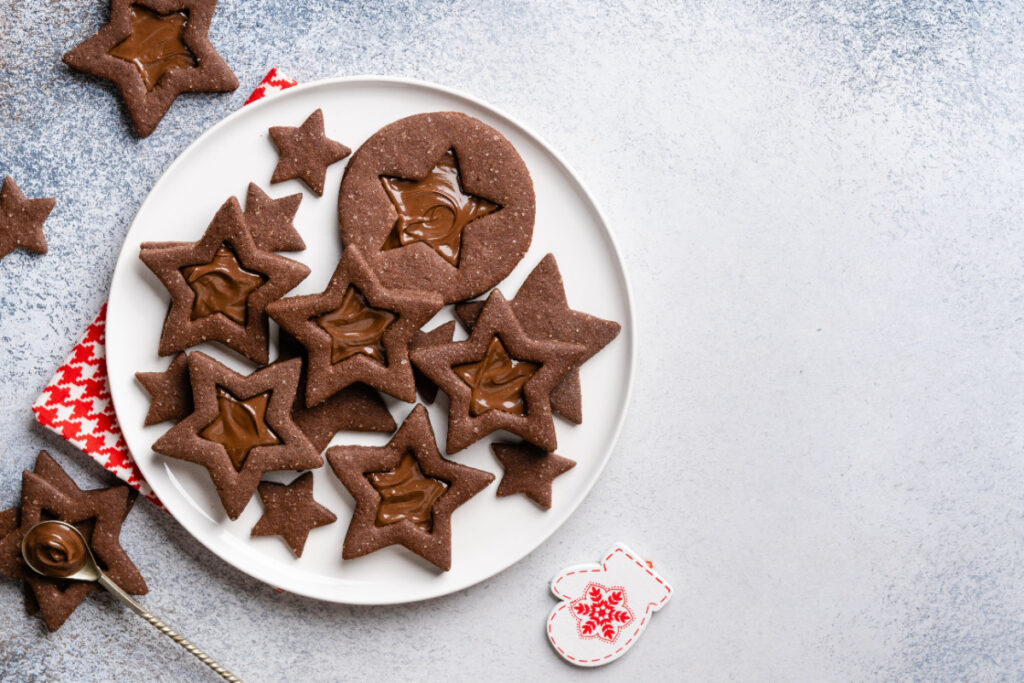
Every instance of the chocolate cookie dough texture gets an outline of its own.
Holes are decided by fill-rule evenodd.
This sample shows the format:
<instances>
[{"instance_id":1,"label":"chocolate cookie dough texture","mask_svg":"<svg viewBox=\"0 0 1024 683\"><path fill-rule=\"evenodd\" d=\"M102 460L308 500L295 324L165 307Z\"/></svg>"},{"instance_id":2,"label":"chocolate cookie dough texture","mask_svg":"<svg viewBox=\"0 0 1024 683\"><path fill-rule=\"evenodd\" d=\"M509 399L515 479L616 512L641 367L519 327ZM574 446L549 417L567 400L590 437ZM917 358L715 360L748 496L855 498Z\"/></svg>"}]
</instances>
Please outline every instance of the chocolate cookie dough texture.
<instances>
[{"instance_id":1,"label":"chocolate cookie dough texture","mask_svg":"<svg viewBox=\"0 0 1024 683\"><path fill-rule=\"evenodd\" d=\"M269 471L310 469L321 466L324 462L316 449L291 418L291 409L297 393L301 364L300 359L278 362L245 376L237 373L205 354L197 351L188 356L190 380L193 393L194 411L160 438L153 446L154 452L201 465L207 469L229 518L237 519L256 491L262 474Z\"/></svg>"},{"instance_id":2,"label":"chocolate cookie dough texture","mask_svg":"<svg viewBox=\"0 0 1024 683\"><path fill-rule=\"evenodd\" d=\"M327 168L350 154L351 150L344 145L325 136L323 111L317 108L300 127L275 126L269 129L270 136L279 153L279 160L270 182L277 183L293 179L300 179L315 193L319 196L323 194Z\"/></svg>"},{"instance_id":3,"label":"chocolate cookie dough texture","mask_svg":"<svg viewBox=\"0 0 1024 683\"><path fill-rule=\"evenodd\" d=\"M295 227L293 222L303 196L300 192L277 199L270 198L256 183L250 183L248 187L244 217L254 241L259 248L271 251L301 251L305 249L305 243Z\"/></svg>"},{"instance_id":4,"label":"chocolate cookie dough texture","mask_svg":"<svg viewBox=\"0 0 1024 683\"><path fill-rule=\"evenodd\" d=\"M504 497L522 493L546 510L551 508L553 480L571 469L576 465L575 461L543 450L529 443L495 443L490 446L504 469L504 474L498 486L497 497Z\"/></svg>"},{"instance_id":5,"label":"chocolate cookie dough texture","mask_svg":"<svg viewBox=\"0 0 1024 683\"><path fill-rule=\"evenodd\" d=\"M216 0L110 0L110 21L97 33L64 55L63 60L70 67L113 82L118 88L138 135L144 137L151 134L179 94L187 92L227 92L237 89L239 82L213 46L207 34L215 11Z\"/></svg>"},{"instance_id":6,"label":"chocolate cookie dough texture","mask_svg":"<svg viewBox=\"0 0 1024 683\"><path fill-rule=\"evenodd\" d=\"M187 355L179 352L174 358L166 370L159 372L137 372L136 377L146 390L152 400L144 422L146 426L166 421L178 422L186 417L193 409L191 386L189 381Z\"/></svg>"},{"instance_id":7,"label":"chocolate cookie dough texture","mask_svg":"<svg viewBox=\"0 0 1024 683\"><path fill-rule=\"evenodd\" d=\"M455 321L450 321L429 332L417 331L409 345L410 351L421 348L425 348L452 341L454 337ZM431 404L435 401L439 388L428 378L414 366L414 375L417 392L422 400L427 404Z\"/></svg>"},{"instance_id":8,"label":"chocolate cookie dough texture","mask_svg":"<svg viewBox=\"0 0 1024 683\"><path fill-rule=\"evenodd\" d=\"M450 400L446 449L449 454L457 452L499 429L507 430L547 451L556 449L556 437L549 396L563 376L587 353L584 346L552 340L536 340L527 335L513 313L511 307L498 290L494 290L488 299L468 340L414 350L410 357L421 372L448 394Z\"/></svg>"},{"instance_id":9,"label":"chocolate cookie dough texture","mask_svg":"<svg viewBox=\"0 0 1024 683\"><path fill-rule=\"evenodd\" d=\"M322 452L336 433L340 431L350 431L392 433L397 426L380 394L369 386L361 383L353 384L341 390L315 406L307 407L305 402L307 374L307 363L303 361L303 367L295 403L292 412L293 419L314 445L318 452ZM279 359L305 357L304 348L287 331L279 330Z\"/></svg>"},{"instance_id":10,"label":"chocolate cookie dough texture","mask_svg":"<svg viewBox=\"0 0 1024 683\"><path fill-rule=\"evenodd\" d=\"M350 385L361 382L404 401L413 402L416 396L414 377L408 358L409 344L414 335L442 306L441 298L436 294L415 290L390 289L382 285L357 248L352 247L345 250L326 289L319 294L287 298L270 304L267 309L273 319L302 345L308 353L306 392L306 405L313 407Z\"/></svg>"},{"instance_id":11,"label":"chocolate cookie dough texture","mask_svg":"<svg viewBox=\"0 0 1024 683\"><path fill-rule=\"evenodd\" d=\"M216 341L240 353L256 363L265 364L269 361L267 304L281 297L309 274L309 269L300 263L257 247L248 229L238 202L233 196L220 208L199 242L176 244L143 244L139 256L171 294L171 304L165 320L158 351L162 355L170 355L206 341Z\"/></svg>"},{"instance_id":12,"label":"chocolate cookie dough texture","mask_svg":"<svg viewBox=\"0 0 1024 683\"><path fill-rule=\"evenodd\" d=\"M133 505L136 494L122 484L109 489L81 490L46 452L42 450L37 459L34 472L25 471L22 476L22 493L19 511L0 514L0 537L0 574L25 582L31 592L26 604L30 613L38 610L51 633L60 627L88 594L98 588L97 584L86 582L72 582L44 577L30 570L21 558L21 545L29 529L40 521L55 519L72 524L81 533L108 576L125 591L138 595L148 592L145 581L120 544L119 535L123 521Z\"/></svg>"},{"instance_id":13,"label":"chocolate cookie dough texture","mask_svg":"<svg viewBox=\"0 0 1024 683\"><path fill-rule=\"evenodd\" d=\"M338 446L327 449L327 459L333 471L356 501L356 507L345 538L342 554L343 559L354 559L391 545L400 544L445 571L451 569L451 516L455 510L490 484L494 478L492 474L446 460L440 455L425 407L417 405L388 444L384 447Z\"/></svg>"},{"instance_id":14,"label":"chocolate cookie dough texture","mask_svg":"<svg viewBox=\"0 0 1024 683\"><path fill-rule=\"evenodd\" d=\"M389 124L372 136L354 153L346 169L340 189L338 212L343 245L360 249L385 286L439 292L446 304L469 299L496 285L510 273L528 250L532 237L535 213L535 196L529 172L511 143L494 128L456 111L415 115Z\"/></svg>"},{"instance_id":15,"label":"chocolate cookie dough texture","mask_svg":"<svg viewBox=\"0 0 1024 683\"><path fill-rule=\"evenodd\" d=\"M10 176L6 176L0 189L0 260L19 247L41 254L47 253L48 247L42 231L43 224L56 204L54 198L29 199L25 196Z\"/></svg>"},{"instance_id":16,"label":"chocolate cookie dough texture","mask_svg":"<svg viewBox=\"0 0 1024 683\"><path fill-rule=\"evenodd\" d=\"M251 531L251 537L279 536L286 542L296 557L301 557L308 535L312 530L335 522L338 518L326 508L315 501L313 497L313 476L311 472L306 472L288 485L269 482L260 482L258 489L264 508L264 514Z\"/></svg>"},{"instance_id":17,"label":"chocolate cookie dough texture","mask_svg":"<svg viewBox=\"0 0 1024 683\"><path fill-rule=\"evenodd\" d=\"M553 411L575 424L582 424L582 394L579 366L591 358L617 336L621 328L620 324L570 309L561 276L554 256L548 253L532 271L510 303L513 312L527 334L536 339L561 341L582 344L587 351L577 365L561 381L551 393L551 406ZM484 301L473 301L455 305L455 315L467 330L471 330L484 305Z\"/></svg>"}]
</instances>

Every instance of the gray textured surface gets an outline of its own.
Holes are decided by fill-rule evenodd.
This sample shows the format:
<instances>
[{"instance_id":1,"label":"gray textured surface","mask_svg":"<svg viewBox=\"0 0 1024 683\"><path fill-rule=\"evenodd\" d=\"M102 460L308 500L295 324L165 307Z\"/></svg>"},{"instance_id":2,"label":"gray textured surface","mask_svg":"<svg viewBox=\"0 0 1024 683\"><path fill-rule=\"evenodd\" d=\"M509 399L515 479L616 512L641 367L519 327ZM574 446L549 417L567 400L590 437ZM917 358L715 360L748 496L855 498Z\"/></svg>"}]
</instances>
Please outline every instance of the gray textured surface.
<instances>
[{"instance_id":1,"label":"gray textured surface","mask_svg":"<svg viewBox=\"0 0 1024 683\"><path fill-rule=\"evenodd\" d=\"M518 116L562 151L596 193L621 241L636 292L642 346L636 395L618 451L590 497L559 533L516 567L460 594L422 604L374 609L326 605L274 592L222 564L162 514L141 503L126 524L123 541L152 585L145 602L244 676L253 679L422 678L513 680L522 676L609 679L761 680L1018 678L1024 670L1024 442L1022 155L1024 15L1006 4L923 0L826 3L766 2L522 3L368 3L222 0L211 35L243 84L234 95L181 98L151 139L133 139L110 88L66 71L58 57L106 20L99 0L0 0L0 172L12 173L28 195L59 197L47 230L50 255L12 254L0 266L0 507L15 502L19 476L39 447L49 447L81 482L99 483L98 467L33 424L28 406L102 302L122 237L151 183L192 138L237 107L271 64L304 81L335 75L382 73L420 77L467 90ZM628 657L600 672L573 671L550 653L539 624L553 603L544 584L558 567L595 557L618 538L651 557L680 590ZM201 668L139 621L92 597L55 636L23 617L18 590L0 581L0 670L9 680L115 678L126 668L146 679L199 678Z\"/></svg>"}]
</instances>

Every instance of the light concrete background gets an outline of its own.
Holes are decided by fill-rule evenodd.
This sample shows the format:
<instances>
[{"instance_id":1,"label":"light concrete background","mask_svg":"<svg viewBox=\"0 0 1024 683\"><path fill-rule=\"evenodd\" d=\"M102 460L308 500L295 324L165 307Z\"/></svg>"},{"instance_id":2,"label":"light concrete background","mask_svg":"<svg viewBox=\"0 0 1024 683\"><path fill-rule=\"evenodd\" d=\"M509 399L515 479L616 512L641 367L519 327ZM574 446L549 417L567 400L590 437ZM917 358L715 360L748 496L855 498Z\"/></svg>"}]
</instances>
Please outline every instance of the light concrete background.
<instances>
[{"instance_id":1,"label":"light concrete background","mask_svg":"<svg viewBox=\"0 0 1024 683\"><path fill-rule=\"evenodd\" d=\"M13 254L0 263L0 508L17 502L20 473L45 446L85 485L106 481L99 467L34 424L28 407L103 301L122 237L153 181L192 139L238 106L271 65L306 81L326 76L383 73L428 79L478 95L526 122L559 149L593 189L620 240L635 290L641 348L636 390L623 436L604 475L582 507L552 539L512 569L460 594L411 606L352 609L279 594L221 563L163 514L142 503L126 522L122 541L150 582L149 605L248 679L537 680L989 680L1024 676L1024 314L1024 163L1024 46L1020 5L946 0L711 2L368 2L221 0L211 36L243 84L235 94L181 97L151 139L136 140L110 87L66 70L59 56L106 22L102 0L0 0L0 172L13 174L28 195L59 198L47 227L50 255ZM0 580L0 677L9 680L201 679L203 669L140 621L95 595L53 636L23 614L18 587ZM616 539L649 556L679 590L630 654L602 671L574 671L550 652L541 625L553 602L545 583L564 564L593 560Z\"/></svg>"}]
</instances>

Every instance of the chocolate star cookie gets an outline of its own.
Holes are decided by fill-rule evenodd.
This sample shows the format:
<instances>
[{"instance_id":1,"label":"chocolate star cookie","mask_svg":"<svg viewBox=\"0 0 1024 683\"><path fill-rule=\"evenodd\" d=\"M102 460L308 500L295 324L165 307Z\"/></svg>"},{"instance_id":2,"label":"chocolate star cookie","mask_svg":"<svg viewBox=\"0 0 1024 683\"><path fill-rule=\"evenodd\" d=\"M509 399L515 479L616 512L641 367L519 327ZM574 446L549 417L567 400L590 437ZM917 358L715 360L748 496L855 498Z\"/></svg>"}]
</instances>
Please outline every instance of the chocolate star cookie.
<instances>
[{"instance_id":1,"label":"chocolate star cookie","mask_svg":"<svg viewBox=\"0 0 1024 683\"><path fill-rule=\"evenodd\" d=\"M570 309L565 294L563 282L554 255L548 254L529 275L511 302L512 310L527 334L536 339L549 339L580 344L586 347L586 353L578 364L582 365L617 336L621 328L620 324ZM551 407L554 412L576 424L582 424L581 383L577 366L566 375L551 394ZM456 304L455 314L467 330L471 330L484 305L483 300Z\"/></svg>"},{"instance_id":2,"label":"chocolate star cookie","mask_svg":"<svg viewBox=\"0 0 1024 683\"><path fill-rule=\"evenodd\" d=\"M356 247L345 250L325 291L320 294L287 298L269 305L266 309L276 322L302 344L308 352L307 406L315 406L337 392L357 382L362 382L404 401L415 402L415 383L408 357L408 345L416 331L442 307L442 301L436 294L420 291L391 289L382 286Z\"/></svg>"},{"instance_id":3,"label":"chocolate star cookie","mask_svg":"<svg viewBox=\"0 0 1024 683\"><path fill-rule=\"evenodd\" d=\"M536 201L529 171L510 142L495 129L474 118L455 112L438 112L407 117L383 127L355 152L345 171L340 190L338 211L343 244L359 247L386 286L441 292L446 303L461 301L480 294L504 279L524 256L532 239Z\"/></svg>"},{"instance_id":4,"label":"chocolate star cookie","mask_svg":"<svg viewBox=\"0 0 1024 683\"><path fill-rule=\"evenodd\" d=\"M380 394L372 388L360 383L354 384L336 393L321 403L311 408L304 404L307 370L304 362L297 395L297 399L292 411L292 418L321 453L339 430L389 433L395 430L396 424ZM280 330L279 339L280 359L304 357L304 349L298 341L284 330Z\"/></svg>"},{"instance_id":5,"label":"chocolate star cookie","mask_svg":"<svg viewBox=\"0 0 1024 683\"><path fill-rule=\"evenodd\" d=\"M575 461L545 451L529 443L522 442L517 444L511 443L495 443L491 445L493 452L504 468L504 474L499 484L497 496L502 497L522 493L545 509L550 509L552 501L552 484L554 479L577 465Z\"/></svg>"},{"instance_id":6,"label":"chocolate star cookie","mask_svg":"<svg viewBox=\"0 0 1024 683\"><path fill-rule=\"evenodd\" d=\"M228 66L215 50L207 35L217 0L111 0L110 21L97 33L64 55L62 60L72 68L112 81L117 85L138 135L144 137L151 134L179 94L187 92L227 92L238 88L238 81Z\"/></svg>"},{"instance_id":7,"label":"chocolate star cookie","mask_svg":"<svg viewBox=\"0 0 1024 683\"><path fill-rule=\"evenodd\" d=\"M316 109L300 127L275 126L269 129L270 135L281 156L271 179L272 184L298 178L320 197L323 193L327 167L348 156L352 151L342 144L326 137L322 109Z\"/></svg>"},{"instance_id":8,"label":"chocolate star cookie","mask_svg":"<svg viewBox=\"0 0 1024 683\"><path fill-rule=\"evenodd\" d=\"M293 194L277 199L273 199L254 183L250 183L248 187L245 212L245 221L258 248L270 251L300 251L305 249L305 243L293 224L294 218L302 199L302 193Z\"/></svg>"},{"instance_id":9,"label":"chocolate star cookie","mask_svg":"<svg viewBox=\"0 0 1024 683\"><path fill-rule=\"evenodd\" d=\"M0 539L0 573L26 582L50 632L59 628L89 592L98 588L92 583L52 579L38 575L27 567L21 557L21 544L26 532L35 524L46 519L58 519L74 525L81 533L109 577L123 589L136 595L147 593L147 587L144 580L119 543L121 525L135 497L127 487L119 485L112 488L82 491L44 451L40 455L36 465L37 473L25 471L22 478L22 493L19 526Z\"/></svg>"},{"instance_id":10,"label":"chocolate star cookie","mask_svg":"<svg viewBox=\"0 0 1024 683\"><path fill-rule=\"evenodd\" d=\"M40 254L46 254L48 249L42 230L42 225L55 205L55 198L27 199L10 176L6 176L0 189L0 260L19 246Z\"/></svg>"},{"instance_id":11,"label":"chocolate star cookie","mask_svg":"<svg viewBox=\"0 0 1024 683\"><path fill-rule=\"evenodd\" d=\"M283 538L297 557L301 557L309 532L313 529L333 523L338 519L332 512L315 501L313 497L313 476L311 472L307 472L288 485L266 482L259 483L258 490L265 509L264 514L252 530L251 537L257 537L277 535Z\"/></svg>"},{"instance_id":12,"label":"chocolate star cookie","mask_svg":"<svg viewBox=\"0 0 1024 683\"><path fill-rule=\"evenodd\" d=\"M176 422L185 418L193 409L191 386L189 381L187 355L180 352L172 361L167 369L161 372L137 372L136 377L150 395L151 403L144 422L146 426L170 420Z\"/></svg>"},{"instance_id":13,"label":"chocolate star cookie","mask_svg":"<svg viewBox=\"0 0 1024 683\"><path fill-rule=\"evenodd\" d=\"M454 336L455 325L454 321L450 321L429 332L417 331L410 342L409 351L451 342ZM428 404L432 404L436 398L438 387L428 378L414 366L413 369L415 382L418 394Z\"/></svg>"},{"instance_id":14,"label":"chocolate star cookie","mask_svg":"<svg viewBox=\"0 0 1024 683\"><path fill-rule=\"evenodd\" d=\"M217 341L262 365L269 360L267 304L281 297L309 274L309 269L302 264L257 247L247 227L238 201L232 196L218 211L199 242L158 246L143 244L139 257L158 277L171 294L171 305L165 320L159 348L159 355L169 355L206 341Z\"/></svg>"},{"instance_id":15,"label":"chocolate star cookie","mask_svg":"<svg viewBox=\"0 0 1024 683\"><path fill-rule=\"evenodd\" d=\"M195 409L189 416L173 427L153 445L154 452L201 465L207 469L229 517L235 520L248 504L263 474L268 471L317 468L324 463L318 452L294 422L290 413L297 389L301 367L300 359L274 363L247 376L240 375L207 355L197 351L190 354L188 360Z\"/></svg>"},{"instance_id":16,"label":"chocolate star cookie","mask_svg":"<svg viewBox=\"0 0 1024 683\"><path fill-rule=\"evenodd\" d=\"M490 484L494 478L492 474L444 459L439 453L426 409L418 403L389 443L385 447L338 446L328 449L327 458L331 468L356 501L357 505L344 542L342 559L354 559L391 545L400 544L445 571L451 569L451 515L456 509Z\"/></svg>"},{"instance_id":17,"label":"chocolate star cookie","mask_svg":"<svg viewBox=\"0 0 1024 683\"><path fill-rule=\"evenodd\" d=\"M550 402L550 394L561 379L585 353L584 346L551 340L534 340L526 334L499 290L493 290L468 340L415 350L410 354L413 364L450 396L450 402L446 450L450 454L463 449L496 430L505 429L546 450L556 449L556 437Z\"/></svg>"}]
</instances>

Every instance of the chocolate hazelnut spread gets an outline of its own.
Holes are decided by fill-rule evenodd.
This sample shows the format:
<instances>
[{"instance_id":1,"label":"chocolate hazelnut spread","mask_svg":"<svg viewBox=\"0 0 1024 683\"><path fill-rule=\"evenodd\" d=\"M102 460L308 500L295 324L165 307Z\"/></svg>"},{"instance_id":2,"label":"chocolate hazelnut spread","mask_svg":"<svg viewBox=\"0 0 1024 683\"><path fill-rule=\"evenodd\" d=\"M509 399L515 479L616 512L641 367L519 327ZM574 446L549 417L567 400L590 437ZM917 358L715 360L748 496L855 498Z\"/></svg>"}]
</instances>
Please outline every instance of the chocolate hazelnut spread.
<instances>
[{"instance_id":1,"label":"chocolate hazelnut spread","mask_svg":"<svg viewBox=\"0 0 1024 683\"><path fill-rule=\"evenodd\" d=\"M224 388L217 386L217 399L220 413L212 422L200 431L200 436L205 439L222 444L226 450L236 470L241 471L251 450L257 446L274 445L282 443L266 422L266 412L271 392L266 392L245 400L239 400Z\"/></svg>"},{"instance_id":2,"label":"chocolate hazelnut spread","mask_svg":"<svg viewBox=\"0 0 1024 683\"><path fill-rule=\"evenodd\" d=\"M447 491L447 484L439 480L424 476L416 460L411 453L406 453L402 458L397 468L387 472L372 473L367 476L382 498L377 509L376 526L386 526L407 519L426 532L432 532L434 503Z\"/></svg>"},{"instance_id":3,"label":"chocolate hazelnut spread","mask_svg":"<svg viewBox=\"0 0 1024 683\"><path fill-rule=\"evenodd\" d=\"M458 267L463 231L470 222L501 209L500 205L464 192L460 180L460 173L454 152L450 149L425 178L415 181L381 175L381 181L398 214L398 219L382 250L388 250L423 241L452 265Z\"/></svg>"},{"instance_id":4,"label":"chocolate hazelnut spread","mask_svg":"<svg viewBox=\"0 0 1024 683\"><path fill-rule=\"evenodd\" d=\"M332 342L331 362L336 364L356 354L363 354L386 365L387 361L382 338L389 325L397 319L397 315L389 311L376 308L369 305L359 290L351 286L344 293L341 305L337 309L317 317L315 322L330 335Z\"/></svg>"},{"instance_id":5,"label":"chocolate hazelnut spread","mask_svg":"<svg viewBox=\"0 0 1024 683\"><path fill-rule=\"evenodd\" d=\"M183 275L195 294L195 298L190 319L195 320L217 313L221 313L240 325L245 325L247 318L247 305L249 296L267 280L264 276L244 269L239 263L235 254L227 244L223 244L217 251L212 261L206 264L188 266L181 269Z\"/></svg>"},{"instance_id":6,"label":"chocolate hazelnut spread","mask_svg":"<svg viewBox=\"0 0 1024 683\"><path fill-rule=\"evenodd\" d=\"M28 533L23 542L23 548L32 566L48 577L64 578L74 575L84 567L87 561L87 549L81 536L73 530L58 522L49 522L36 525Z\"/></svg>"},{"instance_id":7,"label":"chocolate hazelnut spread","mask_svg":"<svg viewBox=\"0 0 1024 683\"><path fill-rule=\"evenodd\" d=\"M510 357L499 338L495 336L491 341L483 359L477 362L454 366L453 370L472 390L470 408L471 415L478 416L494 409L525 417L527 409L523 393L524 385L541 368L538 364L516 360Z\"/></svg>"},{"instance_id":8,"label":"chocolate hazelnut spread","mask_svg":"<svg viewBox=\"0 0 1024 683\"><path fill-rule=\"evenodd\" d=\"M131 31L129 37L109 51L109 55L133 63L139 72L148 91L152 91L167 72L176 68L197 66L197 60L184 42L183 35L188 22L187 10L161 14L140 5L132 5L130 9Z\"/></svg>"}]
</instances>

